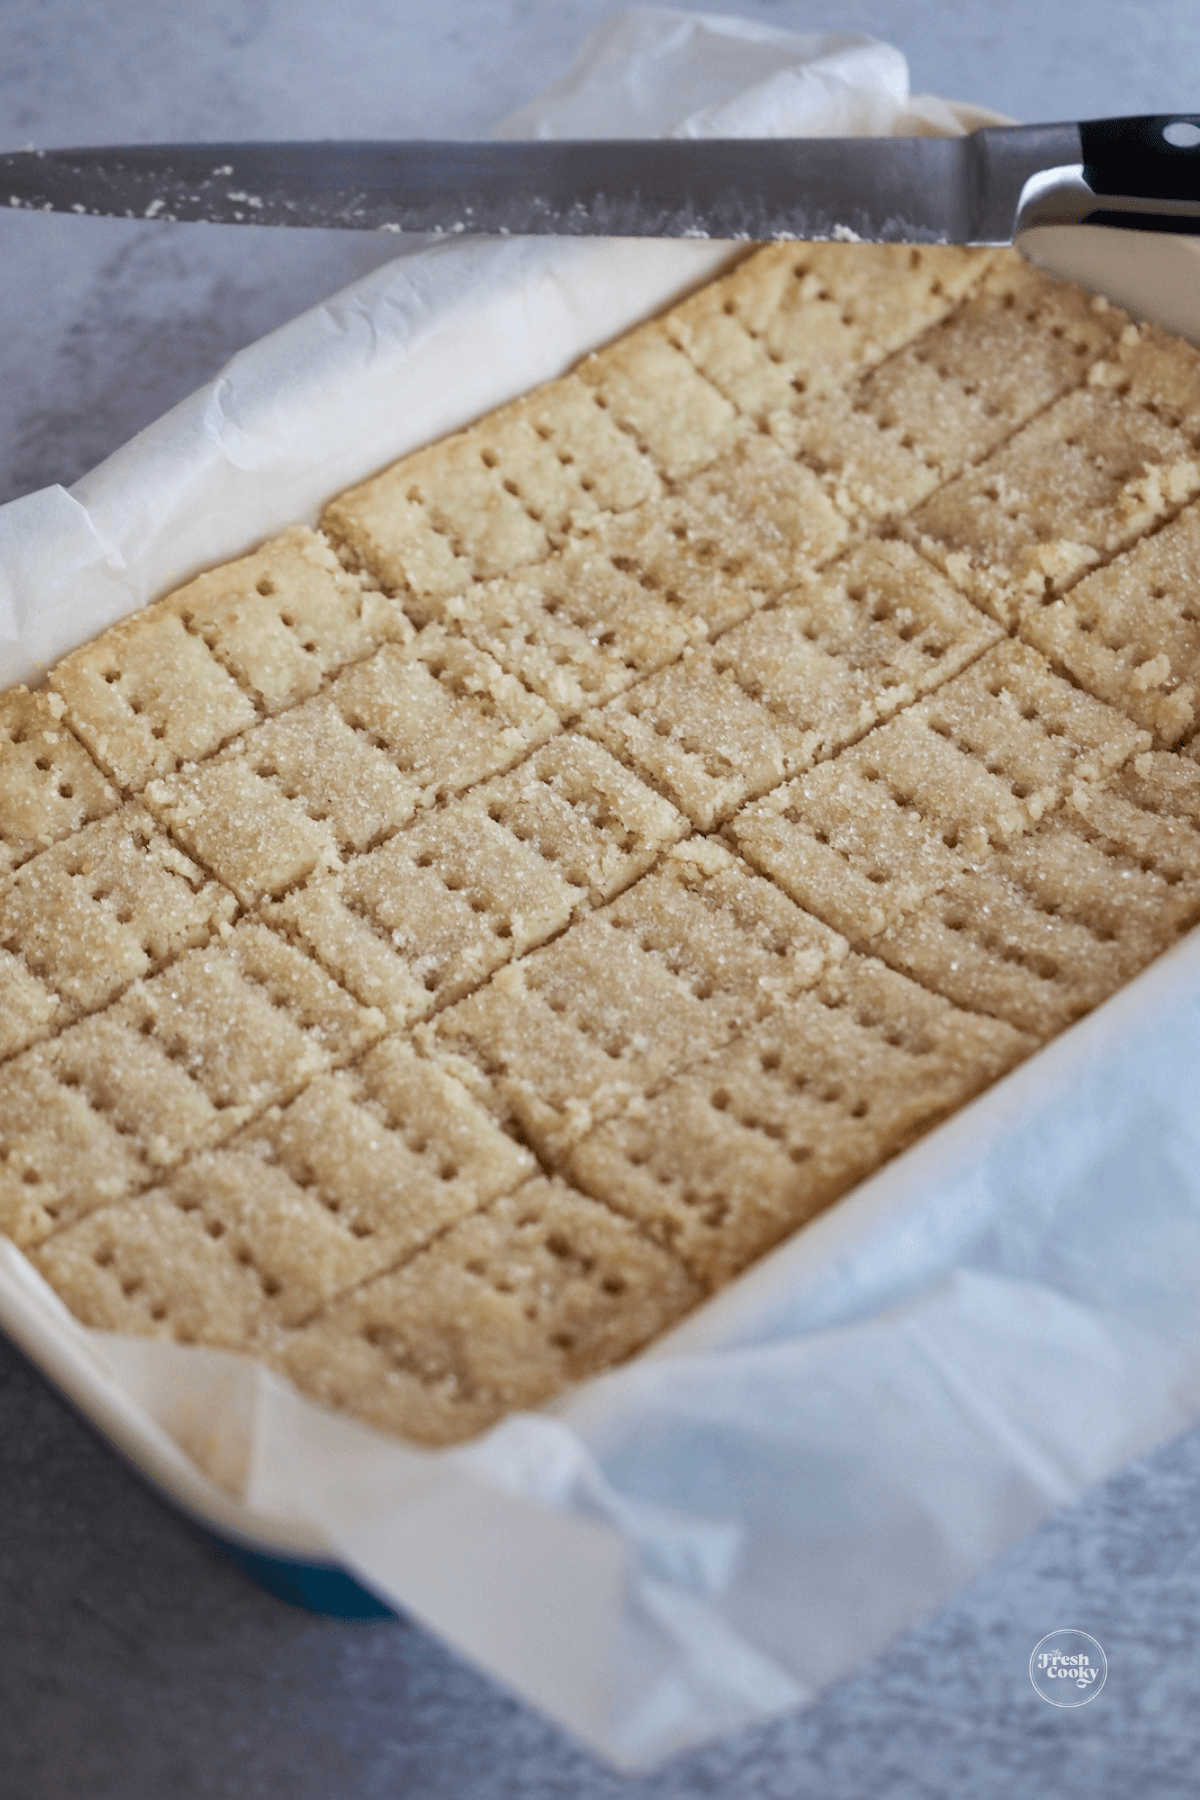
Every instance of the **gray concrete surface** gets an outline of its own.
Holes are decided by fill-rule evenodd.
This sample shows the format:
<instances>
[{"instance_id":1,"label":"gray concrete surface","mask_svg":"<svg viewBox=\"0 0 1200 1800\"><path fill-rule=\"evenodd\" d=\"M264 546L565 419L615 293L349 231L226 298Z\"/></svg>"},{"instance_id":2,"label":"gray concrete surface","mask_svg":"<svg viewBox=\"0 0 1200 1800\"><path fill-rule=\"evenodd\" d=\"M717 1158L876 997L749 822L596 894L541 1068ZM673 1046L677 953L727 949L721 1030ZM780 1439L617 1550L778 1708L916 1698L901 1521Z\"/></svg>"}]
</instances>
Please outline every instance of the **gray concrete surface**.
<instances>
[{"instance_id":1,"label":"gray concrete surface","mask_svg":"<svg viewBox=\"0 0 1200 1800\"><path fill-rule=\"evenodd\" d=\"M651 1779L616 1777L407 1622L355 1625L310 1617L264 1595L147 1492L8 1346L0 1342L0 1800L266 1800L507 1800L672 1800L708 1795L740 1800L1000 1800L1033 1793L1092 1800L1182 1800L1200 1790L1200 1431L1187 1435L1050 1521L956 1601L799 1716L676 1762ZM584 31L614 9L609 0L341 0L217 0L199 8L171 0L10 0L0 14L0 145L229 136L474 135L562 72ZM216 370L234 350L386 258L393 247L370 238L67 220L0 213L0 500L77 476ZM836 0L743 0L726 8L796 29L869 29L907 50L916 87L979 101L1028 119L1200 107L1200 12L1192 0L1148 0L1136 9L1099 0L935 0L839 5ZM1035 1641L1064 1624L1093 1632L1110 1658L1105 1691L1081 1711L1055 1712L1034 1695L1025 1670Z\"/></svg>"}]
</instances>

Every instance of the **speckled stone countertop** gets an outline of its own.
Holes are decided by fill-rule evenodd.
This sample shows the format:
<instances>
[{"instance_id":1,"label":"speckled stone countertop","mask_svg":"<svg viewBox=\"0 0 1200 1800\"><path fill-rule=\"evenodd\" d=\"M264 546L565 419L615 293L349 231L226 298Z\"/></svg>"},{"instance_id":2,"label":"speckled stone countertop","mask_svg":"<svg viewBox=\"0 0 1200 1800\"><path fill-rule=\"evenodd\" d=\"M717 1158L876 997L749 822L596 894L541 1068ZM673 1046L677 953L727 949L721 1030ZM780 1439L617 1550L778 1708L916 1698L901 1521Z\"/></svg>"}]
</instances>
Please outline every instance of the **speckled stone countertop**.
<instances>
[{"instance_id":1,"label":"speckled stone countertop","mask_svg":"<svg viewBox=\"0 0 1200 1800\"><path fill-rule=\"evenodd\" d=\"M149 1492L4 1341L0 1340L0 1800L197 1800L208 1796L300 1800L551 1800L678 1800L702 1794L740 1800L1002 1800L1042 1793L1098 1800L1192 1798L1200 1787L1200 1430L1164 1448L1048 1522L956 1600L801 1714L637 1777L616 1776L407 1621L356 1625L307 1615L267 1596ZM249 136L473 136L562 73L583 33L613 10L612 0L448 0L438 8L378 0L228 0L196 9L172 0L9 0L0 18L0 146ZM394 254L394 243L356 234L265 232L42 217L0 212L0 501L79 475L216 371L232 352ZM1193 0L1144 0L1136 12L1111 0L924 1L874 0L843 8L816 0L733 0L724 8L783 27L872 31L907 50L915 88L974 100L1027 119L1200 108L1200 13ZM1108 1684L1088 1707L1059 1711L1034 1694L1026 1669L1035 1642L1063 1625L1090 1631L1108 1653Z\"/></svg>"}]
</instances>

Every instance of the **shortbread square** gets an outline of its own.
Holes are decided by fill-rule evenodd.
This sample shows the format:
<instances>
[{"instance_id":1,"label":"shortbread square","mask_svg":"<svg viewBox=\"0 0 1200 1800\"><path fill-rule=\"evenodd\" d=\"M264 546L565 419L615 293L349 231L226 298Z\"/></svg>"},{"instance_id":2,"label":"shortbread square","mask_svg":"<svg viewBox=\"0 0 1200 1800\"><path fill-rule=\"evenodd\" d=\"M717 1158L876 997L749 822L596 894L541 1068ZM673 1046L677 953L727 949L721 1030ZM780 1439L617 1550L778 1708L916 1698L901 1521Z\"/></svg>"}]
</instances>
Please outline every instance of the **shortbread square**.
<instances>
[{"instance_id":1,"label":"shortbread square","mask_svg":"<svg viewBox=\"0 0 1200 1800\"><path fill-rule=\"evenodd\" d=\"M584 505L571 508L571 523L578 517L587 518L589 504L602 512L619 512L660 496L663 485L650 457L639 447L632 434L621 429L602 402L604 395L574 374L539 387L498 414L506 426L510 418L529 428L548 446L584 498Z\"/></svg>"},{"instance_id":2,"label":"shortbread square","mask_svg":"<svg viewBox=\"0 0 1200 1800\"><path fill-rule=\"evenodd\" d=\"M777 604L730 630L713 649L715 669L733 674L743 692L787 726L804 734L812 758L826 758L879 722L947 680L1003 634L919 556L903 543L871 541L849 552L822 573L803 580ZM789 758L789 774L798 764Z\"/></svg>"},{"instance_id":3,"label":"shortbread square","mask_svg":"<svg viewBox=\"0 0 1200 1800\"><path fill-rule=\"evenodd\" d=\"M0 693L0 878L58 840L112 811L120 801L117 793L63 721L64 705L58 694L43 690L32 694L21 685Z\"/></svg>"},{"instance_id":4,"label":"shortbread square","mask_svg":"<svg viewBox=\"0 0 1200 1800\"><path fill-rule=\"evenodd\" d=\"M728 822L727 835L752 865L769 876L799 904L863 947L916 908L964 868L964 856L986 857L986 847L969 842L964 852L956 821L932 817L900 795L876 765L848 751L745 807Z\"/></svg>"},{"instance_id":5,"label":"shortbread square","mask_svg":"<svg viewBox=\"0 0 1200 1800\"><path fill-rule=\"evenodd\" d=\"M670 1075L746 1027L783 998L814 984L846 951L842 939L799 910L715 843L693 840L677 846L664 865L608 906L573 925L557 942L514 965L440 1017L429 1041L500 1118L513 1121L543 1155L556 1161L595 1123L659 1087Z\"/></svg>"},{"instance_id":6,"label":"shortbread square","mask_svg":"<svg viewBox=\"0 0 1200 1800\"><path fill-rule=\"evenodd\" d=\"M144 798L159 822L230 890L244 906L251 906L265 896L276 896L304 881L314 870L339 866L340 859L334 839L324 821L311 818L303 806L291 802L273 781L259 772L240 744L223 755L148 784Z\"/></svg>"},{"instance_id":7,"label":"shortbread square","mask_svg":"<svg viewBox=\"0 0 1200 1800\"><path fill-rule=\"evenodd\" d=\"M551 440L540 432L519 401L479 421L465 436L464 451L468 444L508 497L519 502L531 524L540 527L548 546L560 542L580 520L593 516L599 508L592 489L584 487L572 457L564 461ZM512 559L495 559L506 568L512 566Z\"/></svg>"},{"instance_id":8,"label":"shortbread square","mask_svg":"<svg viewBox=\"0 0 1200 1800\"><path fill-rule=\"evenodd\" d=\"M744 809L729 823L728 834L753 864L774 878L800 903L860 944L869 943L959 873L985 865L995 850L1033 828L1077 780L1106 775L1148 743L1124 717L1072 688L1026 647L1007 641L987 651L973 666L836 757Z\"/></svg>"},{"instance_id":9,"label":"shortbread square","mask_svg":"<svg viewBox=\"0 0 1200 1800\"><path fill-rule=\"evenodd\" d=\"M976 468L945 486L919 507L905 527L916 543L974 600L1010 628L1025 607L1045 594L1062 593L1093 567L1130 546L1176 512L1200 490L1200 462L1187 436L1148 409L1134 406L1098 386L1075 389L1028 424Z\"/></svg>"},{"instance_id":10,"label":"shortbread square","mask_svg":"<svg viewBox=\"0 0 1200 1800\"><path fill-rule=\"evenodd\" d=\"M220 944L187 953L159 975L133 985L112 1010L111 1017L153 1039L201 1089L216 1108L229 1110L231 1130L270 1105L289 1099L319 1073L350 1060L384 1033L383 1016L359 1005L311 960L259 923L243 922Z\"/></svg>"},{"instance_id":11,"label":"shortbread square","mask_svg":"<svg viewBox=\"0 0 1200 1800\"><path fill-rule=\"evenodd\" d=\"M770 421L778 439L829 479L847 516L867 522L901 518L938 486L984 456L1060 396L1085 383L1097 358L1115 347L1124 316L1071 284L1051 286L1016 256L1002 256L960 307L864 375L856 385L821 397Z\"/></svg>"},{"instance_id":12,"label":"shortbread square","mask_svg":"<svg viewBox=\"0 0 1200 1800\"><path fill-rule=\"evenodd\" d=\"M1140 970L1200 917L1200 770L1176 757L1161 753L1136 757L1133 765L1103 784L1083 783L1034 831L995 857L984 871L957 878L877 943L880 956L963 1006L994 1015L1044 1039L1084 1014Z\"/></svg>"},{"instance_id":13,"label":"shortbread square","mask_svg":"<svg viewBox=\"0 0 1200 1800\"><path fill-rule=\"evenodd\" d=\"M580 922L553 945L499 972L489 983L440 1015L428 1042L500 1121L517 1131L547 1159L555 1163L598 1121L621 1111L640 1094L654 1090L676 1070L725 1039L727 1027L721 1010L708 1008L661 958L642 950L636 938L599 912Z\"/></svg>"},{"instance_id":14,"label":"shortbread square","mask_svg":"<svg viewBox=\"0 0 1200 1800\"><path fill-rule=\"evenodd\" d=\"M100 766L126 794L136 794L152 777L168 774L181 764L206 757L260 716L254 700L218 660L201 635L188 630L177 613L161 603L133 614L60 662L50 675L49 686L65 705L65 717Z\"/></svg>"},{"instance_id":15,"label":"shortbread square","mask_svg":"<svg viewBox=\"0 0 1200 1800\"><path fill-rule=\"evenodd\" d=\"M762 323L757 315L766 253L759 251L721 279L708 284L671 308L662 321L669 340L682 350L711 383L748 418L759 424L778 410L794 404L796 395L792 371L779 354L770 355L761 338ZM772 286L773 293L787 276L787 269L779 268Z\"/></svg>"},{"instance_id":16,"label":"shortbread square","mask_svg":"<svg viewBox=\"0 0 1200 1800\"><path fill-rule=\"evenodd\" d=\"M687 356L677 349L659 321L653 321L582 361L575 374L596 393L596 402L650 459L659 475L675 481L710 463L744 432L736 410L696 369Z\"/></svg>"},{"instance_id":17,"label":"shortbread square","mask_svg":"<svg viewBox=\"0 0 1200 1800\"><path fill-rule=\"evenodd\" d=\"M1081 920L1064 916L1056 902L1042 900L1026 881L1015 880L1005 858L987 869L958 877L875 943L880 958L961 1006L1008 1022L1042 1041L1091 1010L1141 967L1143 959L1106 932L1103 937ZM1054 841L1055 830L1050 825L1021 844L1020 862L1027 870L1045 838Z\"/></svg>"},{"instance_id":18,"label":"shortbread square","mask_svg":"<svg viewBox=\"0 0 1200 1800\"><path fill-rule=\"evenodd\" d=\"M53 1045L38 1045L0 1067L0 1228L23 1250L35 1245L71 1220L149 1184L152 1177L133 1145L89 1102L82 1091L58 1078L52 1059Z\"/></svg>"},{"instance_id":19,"label":"shortbread square","mask_svg":"<svg viewBox=\"0 0 1200 1800\"><path fill-rule=\"evenodd\" d=\"M350 565L366 570L398 597L418 626L442 617L447 598L464 593L473 582L537 564L569 531L599 511L619 511L657 496L662 486L651 459L605 410L604 396L575 376L568 376L525 396L446 444L412 454L330 504L321 523Z\"/></svg>"},{"instance_id":20,"label":"shortbread square","mask_svg":"<svg viewBox=\"0 0 1200 1800\"><path fill-rule=\"evenodd\" d=\"M831 559L846 542L850 529L812 472L759 435L737 443L708 468L677 484L671 499L594 523L588 535L618 568L630 570L656 596L716 636L808 572Z\"/></svg>"},{"instance_id":21,"label":"shortbread square","mask_svg":"<svg viewBox=\"0 0 1200 1800\"><path fill-rule=\"evenodd\" d=\"M860 535L903 519L940 486L943 479L933 455L917 442L904 417L874 393L868 376L857 389L818 394L799 411L776 414L771 421L772 435L781 448L811 469L845 522L846 533Z\"/></svg>"},{"instance_id":22,"label":"shortbread square","mask_svg":"<svg viewBox=\"0 0 1200 1800\"><path fill-rule=\"evenodd\" d=\"M122 1136L154 1179L196 1152L222 1142L235 1128L236 1118L210 1098L184 1059L171 1053L171 1045L141 1028L145 1021L115 1007L95 1015L63 1032L44 1052L44 1063L64 1086L78 1091Z\"/></svg>"},{"instance_id":23,"label":"shortbread square","mask_svg":"<svg viewBox=\"0 0 1200 1800\"><path fill-rule=\"evenodd\" d=\"M1148 962L1200 917L1200 826L1195 809L1195 785L1190 816L1154 778L1142 779L1132 769L1104 784L1080 783L1070 793L1061 817L1071 836L1084 839L1086 851L1062 841L1048 899L1087 921L1101 934L1115 933L1118 939L1141 945L1141 962Z\"/></svg>"},{"instance_id":24,"label":"shortbread square","mask_svg":"<svg viewBox=\"0 0 1200 1800\"><path fill-rule=\"evenodd\" d=\"M691 623L690 640L703 641L722 632L763 604L766 595L742 576L741 560L714 527L711 516L699 523L695 509L686 510L675 500L599 522L584 541L620 571L633 578L650 596L651 604L665 605L674 615Z\"/></svg>"},{"instance_id":25,"label":"shortbread square","mask_svg":"<svg viewBox=\"0 0 1200 1800\"><path fill-rule=\"evenodd\" d=\"M1200 719L1197 698L1200 682L1200 507L1192 505L1167 525L1100 570L1079 581L1064 597L1044 592L1024 605L1018 624L1019 634L1089 690L1153 734L1156 747L1171 747L1193 731Z\"/></svg>"},{"instance_id":26,"label":"shortbread square","mask_svg":"<svg viewBox=\"0 0 1200 1800\"><path fill-rule=\"evenodd\" d=\"M573 544L568 550L518 577L474 586L452 603L455 627L550 705L564 722L620 692L644 674L675 660L689 643L704 636L704 628L677 603L617 569L602 550L587 542Z\"/></svg>"},{"instance_id":27,"label":"shortbread square","mask_svg":"<svg viewBox=\"0 0 1200 1800\"><path fill-rule=\"evenodd\" d=\"M802 405L806 397L835 389L938 321L981 279L996 253L927 247L875 246L867 260L846 245L788 243L759 250L719 281L670 309L664 327L716 387L758 424L785 407Z\"/></svg>"},{"instance_id":28,"label":"shortbread square","mask_svg":"<svg viewBox=\"0 0 1200 1800\"><path fill-rule=\"evenodd\" d=\"M1043 1040L1099 1004L1200 918L1200 830L1195 819L1159 815L1130 797L1130 785L1120 776L1104 787L1082 786L1040 827L994 858L986 870L957 878L904 922L877 940L879 956L961 1005L1002 1018Z\"/></svg>"},{"instance_id":29,"label":"shortbread square","mask_svg":"<svg viewBox=\"0 0 1200 1800\"><path fill-rule=\"evenodd\" d=\"M433 624L421 631L410 650L391 645L340 675L329 692L345 723L364 734L416 783L428 801L460 791L511 766L558 730L558 721L551 708L479 648Z\"/></svg>"},{"instance_id":30,"label":"shortbread square","mask_svg":"<svg viewBox=\"0 0 1200 1800\"><path fill-rule=\"evenodd\" d=\"M361 901L353 890L347 895L343 878L328 876L310 881L260 908L258 916L289 944L311 957L362 1004L378 1010L390 1029L402 1029L432 1012L436 999L419 972L413 970L409 956L396 944L387 926L373 917L368 899ZM402 856L392 858L385 868L405 870ZM424 891L428 901L437 890L432 883Z\"/></svg>"},{"instance_id":31,"label":"shortbread square","mask_svg":"<svg viewBox=\"0 0 1200 1800\"><path fill-rule=\"evenodd\" d=\"M30 967L23 954L0 948L0 1062L50 1034L64 1014L63 1002Z\"/></svg>"},{"instance_id":32,"label":"shortbread square","mask_svg":"<svg viewBox=\"0 0 1200 1800\"><path fill-rule=\"evenodd\" d=\"M670 1083L654 1099L601 1126L573 1149L567 1166L571 1177L588 1191L621 1211L676 1254L706 1290L719 1286L1028 1052L1033 1044L1010 1027L954 1008L871 960L851 957L821 989L790 1002L765 1022Z\"/></svg>"},{"instance_id":33,"label":"shortbread square","mask_svg":"<svg viewBox=\"0 0 1200 1800\"><path fill-rule=\"evenodd\" d=\"M315 1204L359 1252L352 1272L355 1283L394 1265L416 1252L454 1222L504 1194L537 1172L534 1157L500 1130L491 1117L443 1067L417 1055L405 1043L391 1038L375 1048L352 1070L320 1077L284 1109L273 1108L237 1139L233 1147L266 1159ZM326 1283L318 1297L326 1301L336 1289Z\"/></svg>"},{"instance_id":34,"label":"shortbread square","mask_svg":"<svg viewBox=\"0 0 1200 1800\"><path fill-rule=\"evenodd\" d=\"M517 484L505 478L480 429L465 431L410 454L394 466L330 503L321 523L335 543L346 546L354 559L401 599L420 623L424 621L428 601L462 590L473 581L490 578L546 557L552 544L545 529L524 502Z\"/></svg>"},{"instance_id":35,"label":"shortbread square","mask_svg":"<svg viewBox=\"0 0 1200 1800\"><path fill-rule=\"evenodd\" d=\"M806 767L816 754L818 736L774 715L744 691L731 668L720 666L710 650L690 654L579 721L580 730L599 741L645 781L654 785L702 831L711 830L747 799L779 784L795 767Z\"/></svg>"},{"instance_id":36,"label":"shortbread square","mask_svg":"<svg viewBox=\"0 0 1200 1800\"><path fill-rule=\"evenodd\" d=\"M657 868L615 900L606 912L616 927L635 936L643 952L654 954L725 1022L716 1028L728 1033L740 1030L773 1006L812 985L841 963L847 949L839 935L796 907L787 897L716 840L693 837L670 849Z\"/></svg>"},{"instance_id":37,"label":"shortbread square","mask_svg":"<svg viewBox=\"0 0 1200 1800\"><path fill-rule=\"evenodd\" d=\"M200 1155L168 1185L100 1209L66 1227L34 1253L35 1264L85 1324L99 1329L228 1349L249 1350L267 1322L276 1278L256 1268L243 1230L237 1229L231 1245L223 1212L236 1211L239 1173L252 1177L255 1212L277 1226L311 1222L297 1210L287 1219L287 1193L272 1192L281 1183L254 1158L238 1158L219 1152Z\"/></svg>"},{"instance_id":38,"label":"shortbread square","mask_svg":"<svg viewBox=\"0 0 1200 1800\"><path fill-rule=\"evenodd\" d=\"M976 663L898 718L888 729L891 741L919 740L937 736L1006 787L1022 812L1013 814L1014 826L1004 825L1005 802L998 792L992 803L981 802L979 820L990 832L1017 829L1026 818L1032 824L1076 782L1103 779L1121 768L1131 757L1149 748L1148 735L1119 712L1059 677L1043 657L1019 642L1003 641L987 651Z\"/></svg>"},{"instance_id":39,"label":"shortbread square","mask_svg":"<svg viewBox=\"0 0 1200 1800\"><path fill-rule=\"evenodd\" d=\"M244 1350L284 1327L297 1327L341 1295L386 1270L468 1210L448 1182L422 1224L410 1216L414 1196L409 1195L407 1230L382 1192L343 1211L335 1190L295 1176L270 1136L254 1136L195 1158L160 1188L97 1213L59 1234L41 1250L41 1267L67 1291L87 1324ZM309 1127L317 1126L323 1101L325 1123L350 1128L349 1154L361 1161L369 1143L370 1115L345 1117L349 1098L330 1089L342 1076L318 1081L301 1100L310 1104ZM416 1158L408 1157L410 1186Z\"/></svg>"},{"instance_id":40,"label":"shortbread square","mask_svg":"<svg viewBox=\"0 0 1200 1800\"><path fill-rule=\"evenodd\" d=\"M565 927L578 903L580 891L564 878L552 861L472 805L456 802L421 819L381 847L358 860L336 881L314 882L263 916L306 947L366 1005L379 1008L394 1027L407 1024L480 985L491 972Z\"/></svg>"},{"instance_id":41,"label":"shortbread square","mask_svg":"<svg viewBox=\"0 0 1200 1800\"><path fill-rule=\"evenodd\" d=\"M287 1336L276 1353L283 1368L306 1391L369 1422L433 1446L470 1437L514 1407L535 1407L564 1386L610 1367L679 1318L701 1295L677 1261L610 1211L559 1181L539 1177L453 1227L417 1259L355 1291L302 1331Z\"/></svg>"},{"instance_id":42,"label":"shortbread square","mask_svg":"<svg viewBox=\"0 0 1200 1800\"><path fill-rule=\"evenodd\" d=\"M400 609L379 593L365 588L340 565L326 540L300 526L271 541L252 554L202 575L160 603L198 637L268 715L315 695L325 678L347 663L363 658L385 639L410 640L414 630Z\"/></svg>"},{"instance_id":43,"label":"shortbread square","mask_svg":"<svg viewBox=\"0 0 1200 1800\"><path fill-rule=\"evenodd\" d=\"M201 943L232 918L237 908L232 894L210 878L165 835L135 801L32 859L0 892L0 944L19 951L26 969L63 1002L66 1017L75 1017L104 1005L136 978L148 974L185 949Z\"/></svg>"},{"instance_id":44,"label":"shortbread square","mask_svg":"<svg viewBox=\"0 0 1200 1800\"><path fill-rule=\"evenodd\" d=\"M649 869L666 847L690 833L689 821L665 798L617 761L602 745L573 731L552 739L513 771L472 788L463 798L464 807L477 808L553 864L576 893L597 906L612 897Z\"/></svg>"},{"instance_id":45,"label":"shortbread square","mask_svg":"<svg viewBox=\"0 0 1200 1800\"><path fill-rule=\"evenodd\" d=\"M428 816L355 865L343 885L345 901L362 916L368 916L389 938L427 990L441 1005L480 983L495 968L567 925L577 894L549 861L494 822L460 803Z\"/></svg>"},{"instance_id":46,"label":"shortbread square","mask_svg":"<svg viewBox=\"0 0 1200 1800\"><path fill-rule=\"evenodd\" d=\"M398 769L392 759L365 734L349 725L329 695L323 694L248 732L235 746L255 775L269 782L277 794L327 831L342 855L365 851L409 821L419 805L423 789L411 773Z\"/></svg>"}]
</instances>

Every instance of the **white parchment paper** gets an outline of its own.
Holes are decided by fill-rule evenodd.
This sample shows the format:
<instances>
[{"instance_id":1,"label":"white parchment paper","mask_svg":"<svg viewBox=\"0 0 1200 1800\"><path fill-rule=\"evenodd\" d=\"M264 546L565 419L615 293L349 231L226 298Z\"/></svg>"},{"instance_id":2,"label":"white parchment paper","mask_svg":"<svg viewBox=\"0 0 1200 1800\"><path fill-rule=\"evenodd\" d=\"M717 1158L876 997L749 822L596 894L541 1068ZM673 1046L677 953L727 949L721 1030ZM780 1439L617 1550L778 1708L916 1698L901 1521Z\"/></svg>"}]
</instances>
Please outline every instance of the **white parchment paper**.
<instances>
[{"instance_id":1,"label":"white parchment paper","mask_svg":"<svg viewBox=\"0 0 1200 1800\"><path fill-rule=\"evenodd\" d=\"M631 1364L454 1452L421 1452L315 1407L246 1357L92 1333L77 1324L13 1245L0 1241L0 1322L120 1446L202 1519L287 1552L334 1557L614 1762L632 1768L802 1704L958 1589L1051 1510L1200 1417L1200 942L1194 938L763 1262ZM548 377L721 265L725 244L484 240L440 245L390 265L237 356L222 375L70 490L49 489L0 509L0 686L24 678L204 565L235 555L390 459ZM843 33L802 37L743 20L639 9L593 33L567 78L500 128L509 135L886 133L965 129L994 115L908 94L905 60L891 47ZM1180 239L1038 233L1037 258L1151 315L1166 294L1166 323L1200 337L1196 252Z\"/></svg>"}]
</instances>

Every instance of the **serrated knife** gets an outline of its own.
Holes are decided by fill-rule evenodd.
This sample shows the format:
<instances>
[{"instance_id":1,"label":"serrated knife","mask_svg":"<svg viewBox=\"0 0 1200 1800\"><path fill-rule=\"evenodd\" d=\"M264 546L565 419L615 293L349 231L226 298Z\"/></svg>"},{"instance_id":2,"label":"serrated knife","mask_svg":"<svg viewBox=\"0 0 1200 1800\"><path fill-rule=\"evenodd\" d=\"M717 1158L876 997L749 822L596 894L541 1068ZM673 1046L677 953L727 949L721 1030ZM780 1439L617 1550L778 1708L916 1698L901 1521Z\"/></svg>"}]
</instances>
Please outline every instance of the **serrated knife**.
<instances>
[{"instance_id":1,"label":"serrated knife","mask_svg":"<svg viewBox=\"0 0 1200 1800\"><path fill-rule=\"evenodd\" d=\"M1162 115L1062 124L983 128L960 138L892 138L651 140L258 142L28 150L0 155L0 202L15 208L111 217L408 232L684 237L745 240L828 239L918 243L1003 244L1031 225L1085 222L1200 235L1200 115Z\"/></svg>"}]
</instances>

